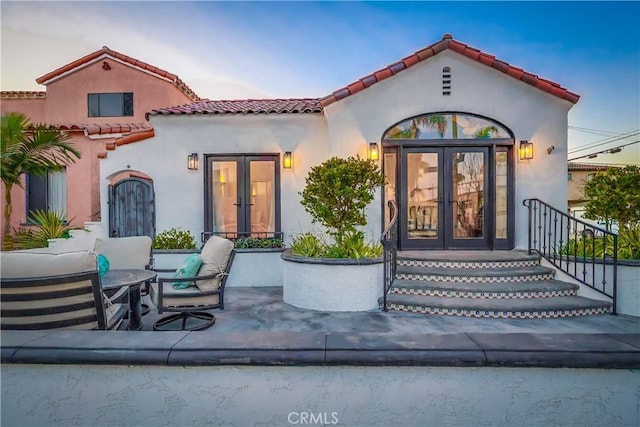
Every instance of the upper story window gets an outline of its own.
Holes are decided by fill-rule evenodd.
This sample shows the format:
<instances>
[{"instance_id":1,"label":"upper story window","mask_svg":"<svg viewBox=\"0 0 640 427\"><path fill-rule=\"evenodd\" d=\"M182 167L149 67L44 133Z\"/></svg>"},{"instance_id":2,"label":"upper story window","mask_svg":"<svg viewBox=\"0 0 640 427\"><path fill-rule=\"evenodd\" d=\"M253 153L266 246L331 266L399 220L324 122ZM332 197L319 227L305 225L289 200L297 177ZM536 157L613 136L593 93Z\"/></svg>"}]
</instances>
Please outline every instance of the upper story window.
<instances>
[{"instance_id":1,"label":"upper story window","mask_svg":"<svg viewBox=\"0 0 640 427\"><path fill-rule=\"evenodd\" d=\"M125 93L92 93L88 94L88 117L112 117L133 116L133 93L129 92Z\"/></svg>"}]
</instances>

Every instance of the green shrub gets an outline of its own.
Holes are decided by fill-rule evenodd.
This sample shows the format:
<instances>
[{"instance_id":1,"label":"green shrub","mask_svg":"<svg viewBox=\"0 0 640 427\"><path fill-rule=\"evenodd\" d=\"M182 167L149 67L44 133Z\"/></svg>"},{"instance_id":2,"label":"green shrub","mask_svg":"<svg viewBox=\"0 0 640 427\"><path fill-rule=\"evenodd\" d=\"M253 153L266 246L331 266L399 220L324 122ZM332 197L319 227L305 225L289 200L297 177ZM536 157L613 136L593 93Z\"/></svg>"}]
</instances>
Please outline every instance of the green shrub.
<instances>
[{"instance_id":1,"label":"green shrub","mask_svg":"<svg viewBox=\"0 0 640 427\"><path fill-rule=\"evenodd\" d=\"M28 221L35 226L26 228L22 227L15 232L14 245L15 249L27 249L48 247L48 239L65 238L69 238L71 227L67 225L66 215L52 211L37 210L29 212Z\"/></svg>"},{"instance_id":2,"label":"green shrub","mask_svg":"<svg viewBox=\"0 0 640 427\"><path fill-rule=\"evenodd\" d=\"M241 249L262 248L283 248L283 242L281 238L273 238L251 237L241 237L234 240L234 244L235 248Z\"/></svg>"},{"instance_id":3,"label":"green shrub","mask_svg":"<svg viewBox=\"0 0 640 427\"><path fill-rule=\"evenodd\" d=\"M605 254L613 258L613 237L608 235L607 236L591 237L581 237L577 239L570 239L568 243L564 245L559 249L559 253L563 255L571 255L579 257L593 258L603 258ZM618 246L617 255L618 259L636 260L640 260L640 227L637 226L629 229L621 229L618 235Z\"/></svg>"},{"instance_id":4,"label":"green shrub","mask_svg":"<svg viewBox=\"0 0 640 427\"><path fill-rule=\"evenodd\" d=\"M196 249L196 242L194 236L188 231L183 231L177 228L171 228L156 235L155 239L153 241L153 249Z\"/></svg>"},{"instance_id":5,"label":"green shrub","mask_svg":"<svg viewBox=\"0 0 640 427\"><path fill-rule=\"evenodd\" d=\"M334 242L332 245L326 245L323 239L311 238L309 232L299 236L299 240L293 240L299 250L294 250L294 254L316 253L320 255L303 255L338 258L357 258L368 257L381 252L381 248L376 244L369 245L365 243L363 233L355 227L367 225L365 209L374 199L376 189L385 184L385 177L375 162L354 157L342 158L334 157L312 168L306 179L306 186L300 194L302 198L301 202L306 211L311 214L314 223L319 223L326 227Z\"/></svg>"},{"instance_id":6,"label":"green shrub","mask_svg":"<svg viewBox=\"0 0 640 427\"><path fill-rule=\"evenodd\" d=\"M292 251L294 255L309 257L323 257L323 255L326 251L326 244L323 238L321 238L309 232L300 234L293 239L291 245Z\"/></svg>"}]
</instances>

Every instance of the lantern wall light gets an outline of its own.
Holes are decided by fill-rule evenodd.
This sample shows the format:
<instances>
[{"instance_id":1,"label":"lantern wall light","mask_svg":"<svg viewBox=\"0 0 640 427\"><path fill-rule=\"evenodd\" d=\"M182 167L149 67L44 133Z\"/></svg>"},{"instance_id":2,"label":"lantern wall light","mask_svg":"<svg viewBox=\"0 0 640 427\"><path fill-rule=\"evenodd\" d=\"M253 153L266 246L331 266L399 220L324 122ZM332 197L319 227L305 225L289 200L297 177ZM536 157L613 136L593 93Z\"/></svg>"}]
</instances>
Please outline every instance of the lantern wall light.
<instances>
[{"instance_id":1,"label":"lantern wall light","mask_svg":"<svg viewBox=\"0 0 640 427\"><path fill-rule=\"evenodd\" d=\"M292 152L288 151L287 150L284 154L283 159L283 168L286 169L292 169L292 162L293 164L292 156Z\"/></svg>"},{"instance_id":2,"label":"lantern wall light","mask_svg":"<svg viewBox=\"0 0 640 427\"><path fill-rule=\"evenodd\" d=\"M379 159L379 151L378 144L374 142L370 143L369 144L368 153L368 157L370 160L374 160L374 161Z\"/></svg>"},{"instance_id":3,"label":"lantern wall light","mask_svg":"<svg viewBox=\"0 0 640 427\"><path fill-rule=\"evenodd\" d=\"M519 144L519 156L520 160L528 160L533 159L533 144L530 142L525 140L521 140Z\"/></svg>"},{"instance_id":4,"label":"lantern wall light","mask_svg":"<svg viewBox=\"0 0 640 427\"><path fill-rule=\"evenodd\" d=\"M187 169L190 170L198 170L199 166L199 162L198 155L197 153L192 153L188 155L187 160Z\"/></svg>"}]
</instances>

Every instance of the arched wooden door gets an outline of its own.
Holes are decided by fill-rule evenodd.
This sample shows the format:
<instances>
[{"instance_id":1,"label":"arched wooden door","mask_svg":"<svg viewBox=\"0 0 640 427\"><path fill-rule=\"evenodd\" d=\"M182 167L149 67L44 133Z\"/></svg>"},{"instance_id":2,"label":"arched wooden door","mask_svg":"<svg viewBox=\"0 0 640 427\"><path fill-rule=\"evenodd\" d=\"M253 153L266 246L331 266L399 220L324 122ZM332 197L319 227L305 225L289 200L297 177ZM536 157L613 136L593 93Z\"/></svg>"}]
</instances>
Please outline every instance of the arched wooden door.
<instances>
[{"instance_id":1,"label":"arched wooden door","mask_svg":"<svg viewBox=\"0 0 640 427\"><path fill-rule=\"evenodd\" d=\"M128 178L109 186L109 233L111 237L143 236L145 235L154 238L156 233L155 216L155 195L153 186L153 182L138 178Z\"/></svg>"}]
</instances>

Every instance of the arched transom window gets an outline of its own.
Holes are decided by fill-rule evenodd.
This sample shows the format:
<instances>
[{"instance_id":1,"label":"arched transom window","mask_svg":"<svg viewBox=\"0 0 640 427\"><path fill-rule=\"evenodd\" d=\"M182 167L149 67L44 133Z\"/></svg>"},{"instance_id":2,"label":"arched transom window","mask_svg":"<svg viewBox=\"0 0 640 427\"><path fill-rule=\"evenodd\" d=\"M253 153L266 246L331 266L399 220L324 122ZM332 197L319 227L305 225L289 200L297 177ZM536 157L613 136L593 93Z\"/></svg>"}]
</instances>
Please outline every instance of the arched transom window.
<instances>
[{"instance_id":1,"label":"arched transom window","mask_svg":"<svg viewBox=\"0 0 640 427\"><path fill-rule=\"evenodd\" d=\"M401 122L393 127L385 134L383 139L495 139L512 138L507 129L497 123L487 119L467 114L453 113L437 113L414 117Z\"/></svg>"}]
</instances>

